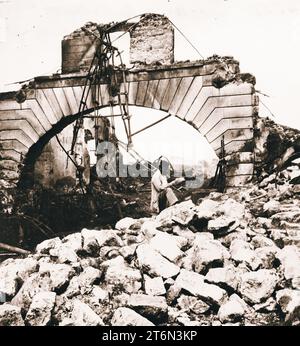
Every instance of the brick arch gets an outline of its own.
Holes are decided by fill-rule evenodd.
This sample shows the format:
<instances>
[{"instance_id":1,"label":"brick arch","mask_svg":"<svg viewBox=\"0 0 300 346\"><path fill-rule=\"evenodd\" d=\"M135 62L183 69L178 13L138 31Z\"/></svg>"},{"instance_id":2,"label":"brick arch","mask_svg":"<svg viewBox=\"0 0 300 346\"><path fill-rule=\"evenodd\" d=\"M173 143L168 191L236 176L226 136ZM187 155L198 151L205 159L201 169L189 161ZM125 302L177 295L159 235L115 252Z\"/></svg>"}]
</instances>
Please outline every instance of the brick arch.
<instances>
[{"instance_id":1,"label":"brick arch","mask_svg":"<svg viewBox=\"0 0 300 346\"><path fill-rule=\"evenodd\" d=\"M215 86L216 77L220 78L219 61L211 61L207 64L200 62L175 64L137 69L127 73L126 78L127 82L119 85L121 91L128 91L129 106L145 107L160 110L171 114L187 122L199 131L207 140L219 156L222 136L224 136L226 153L231 154L234 158L228 168L227 174L232 185L244 184L251 176L253 172L253 119L257 109L257 97L252 84L239 78L219 88ZM76 119L85 80L85 76L82 72L73 74L55 75L45 77L36 77L26 93L26 99L21 103L16 102L16 93L6 93L0 94L0 164L2 178L12 182L17 182L20 174L20 167L34 146ZM110 97L107 84L103 81L100 86L100 108L109 106L110 102L117 104L117 100ZM227 63L227 69L231 70L233 75L238 69L238 64L234 59ZM88 113L95 108L91 91L88 101Z\"/></svg>"}]
</instances>

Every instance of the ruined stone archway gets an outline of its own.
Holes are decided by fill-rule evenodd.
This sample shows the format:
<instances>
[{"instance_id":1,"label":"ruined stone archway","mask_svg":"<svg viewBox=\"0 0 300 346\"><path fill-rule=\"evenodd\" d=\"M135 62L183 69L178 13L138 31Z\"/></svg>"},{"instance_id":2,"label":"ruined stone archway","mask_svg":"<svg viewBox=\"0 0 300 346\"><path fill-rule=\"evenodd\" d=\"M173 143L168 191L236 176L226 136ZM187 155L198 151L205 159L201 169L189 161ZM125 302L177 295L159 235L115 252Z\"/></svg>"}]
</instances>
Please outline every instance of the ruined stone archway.
<instances>
[{"instance_id":1,"label":"ruined stone archway","mask_svg":"<svg viewBox=\"0 0 300 346\"><path fill-rule=\"evenodd\" d=\"M207 140L218 156L220 155L222 137L224 137L226 155L230 155L226 173L229 185L234 186L243 185L252 178L254 166L254 148L253 131L258 102L254 87L255 78L248 74L240 74L239 63L231 57L222 57L214 56L206 60L191 62L174 63L174 31L166 17L158 15L149 15L143 17L131 33L131 61L135 64L134 68L126 71L126 84L122 83L122 75L118 76L120 91L128 91L128 106L139 106L163 111L175 116L188 123L199 131ZM20 168L34 150L39 150L55 134L76 119L83 90L87 75L86 69L95 51L95 37L86 35L86 28L82 32L69 35L63 41L63 49L62 74L34 78L22 91L0 94L0 159L1 178L16 184L20 177ZM117 98L111 98L107 82L104 78L100 83L100 99L97 109L117 104ZM87 113L96 108L91 93L87 103ZM163 46L159 40L164 40Z\"/></svg>"},{"instance_id":2,"label":"ruined stone archway","mask_svg":"<svg viewBox=\"0 0 300 346\"><path fill-rule=\"evenodd\" d=\"M225 149L227 154L240 153L227 173L234 185L238 183L242 184L252 175L253 167L252 155L253 125L253 117L256 111L257 98L252 84L238 79L219 88L213 85L221 62L217 59L206 64L200 63L184 63L156 68L147 68L136 70L127 74L127 85L129 105L151 108L167 112L187 122L196 128L208 141L218 155L220 151L222 135L225 140ZM0 152L2 160L0 162L3 178L16 182L19 178L19 164L23 161L31 147L43 138L48 138L76 119L84 82L83 74L74 76L64 75L35 78L24 102L18 103L15 99L15 93L1 94L0 109ZM110 98L107 84L101 84L101 101L100 108L109 106ZM233 76L238 68L238 63L233 60L226 60L226 66L231 69ZM89 112L95 108L91 96L88 102ZM120 84L121 90L125 88L124 84Z\"/></svg>"}]
</instances>

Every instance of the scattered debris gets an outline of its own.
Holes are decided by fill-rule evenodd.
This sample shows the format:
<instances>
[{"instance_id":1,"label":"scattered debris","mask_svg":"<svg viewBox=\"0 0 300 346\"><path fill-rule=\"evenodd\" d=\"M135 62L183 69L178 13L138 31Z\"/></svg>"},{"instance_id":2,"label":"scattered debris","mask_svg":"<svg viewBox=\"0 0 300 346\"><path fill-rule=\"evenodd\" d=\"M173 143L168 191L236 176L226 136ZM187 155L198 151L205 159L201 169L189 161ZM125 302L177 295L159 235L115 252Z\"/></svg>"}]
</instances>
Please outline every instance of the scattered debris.
<instances>
[{"instance_id":1,"label":"scattered debris","mask_svg":"<svg viewBox=\"0 0 300 346\"><path fill-rule=\"evenodd\" d=\"M212 192L196 204L190 200L175 205L166 209L157 216L139 218L129 217L117 220L114 229L83 229L79 232L65 236L48 239L38 244L35 251L23 259L7 259L0 264L0 293L6 297L6 303L0 306L3 311L11 311L2 314L0 320L2 324L21 325L169 325L212 325L233 323L241 325L258 324L299 324L300 255L299 250L299 195L288 174L276 187L269 174L258 184L251 184L240 191L233 190L223 194Z\"/></svg>"}]
</instances>

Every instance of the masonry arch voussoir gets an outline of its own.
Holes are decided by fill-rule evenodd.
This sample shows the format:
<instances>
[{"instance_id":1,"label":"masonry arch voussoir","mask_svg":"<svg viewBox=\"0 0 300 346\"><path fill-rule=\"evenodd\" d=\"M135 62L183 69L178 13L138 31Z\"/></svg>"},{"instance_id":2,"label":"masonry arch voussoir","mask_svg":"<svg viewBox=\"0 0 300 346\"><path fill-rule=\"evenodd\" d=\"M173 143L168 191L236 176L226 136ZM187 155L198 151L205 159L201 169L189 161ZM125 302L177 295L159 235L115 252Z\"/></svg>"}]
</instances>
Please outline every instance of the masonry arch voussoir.
<instances>
[{"instance_id":1,"label":"masonry arch voussoir","mask_svg":"<svg viewBox=\"0 0 300 346\"><path fill-rule=\"evenodd\" d=\"M249 153L243 156L250 158L253 150L253 118L258 101L253 84L237 78L219 87L215 86L214 79L219 70L220 62L212 60L207 63L201 62L189 63L191 62L162 66L153 66L126 72L126 82L120 83L121 103L125 103L125 93L127 93L129 106L143 107L162 111L177 117L191 125L206 138L216 153L220 156L221 140L224 139L226 155L241 152ZM40 153L45 144L53 137L78 118L78 111L85 83L85 75L81 72L70 75L55 75L47 77L40 77L35 80L26 100L20 104L15 101L14 94L7 94L0 97L0 155L5 159L18 161L18 156L15 152L22 152L23 163L29 162ZM117 98L110 97L108 85L102 81L99 88L92 86L88 97L86 115L95 109L94 98L99 101L98 109L118 104ZM235 161L236 172L241 171L245 176L251 162ZM226 63L229 71L237 71L238 62L229 59ZM4 171L6 166L3 159L0 166ZM234 167L229 172L234 175ZM220 69L221 77L225 71ZM19 149L20 142L23 150ZM1 142L4 146L1 151Z\"/></svg>"}]
</instances>

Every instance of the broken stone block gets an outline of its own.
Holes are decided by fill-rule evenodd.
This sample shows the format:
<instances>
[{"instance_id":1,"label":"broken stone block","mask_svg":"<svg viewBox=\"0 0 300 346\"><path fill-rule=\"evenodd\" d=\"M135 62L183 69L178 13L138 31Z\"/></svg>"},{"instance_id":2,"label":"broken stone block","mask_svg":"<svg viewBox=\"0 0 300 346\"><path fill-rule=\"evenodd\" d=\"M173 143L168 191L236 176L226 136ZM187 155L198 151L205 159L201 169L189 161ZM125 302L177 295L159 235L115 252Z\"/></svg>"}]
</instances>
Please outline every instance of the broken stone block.
<instances>
[{"instance_id":1,"label":"broken stone block","mask_svg":"<svg viewBox=\"0 0 300 346\"><path fill-rule=\"evenodd\" d=\"M182 311L176 307L174 307L168 306L168 322L171 323L177 323L177 319L182 315Z\"/></svg>"},{"instance_id":2,"label":"broken stone block","mask_svg":"<svg viewBox=\"0 0 300 346\"><path fill-rule=\"evenodd\" d=\"M99 255L100 248L106 246L112 246L110 247L116 246L120 247L124 245L121 239L114 230L92 230L82 229L81 233L83 240L83 250L87 253L93 256L95 256Z\"/></svg>"},{"instance_id":3,"label":"broken stone block","mask_svg":"<svg viewBox=\"0 0 300 346\"><path fill-rule=\"evenodd\" d=\"M197 321L189 319L191 318L185 317L180 316L180 317L177 318L177 322L181 325L183 326L190 327L202 326L203 324L204 323Z\"/></svg>"},{"instance_id":4,"label":"broken stone block","mask_svg":"<svg viewBox=\"0 0 300 346\"><path fill-rule=\"evenodd\" d=\"M59 237L55 237L57 238L48 239L37 245L36 250L37 253L45 254L49 254L49 250L59 247L61 244L62 243Z\"/></svg>"},{"instance_id":5,"label":"broken stone block","mask_svg":"<svg viewBox=\"0 0 300 346\"><path fill-rule=\"evenodd\" d=\"M111 323L112 326L154 326L154 324L144 317L139 314L133 310L125 307L121 307L117 309L116 309L112 318Z\"/></svg>"},{"instance_id":6,"label":"broken stone block","mask_svg":"<svg viewBox=\"0 0 300 346\"><path fill-rule=\"evenodd\" d=\"M300 251L300 232L296 230L287 230L287 236L283 238L283 244L284 246L291 245L295 245Z\"/></svg>"},{"instance_id":7,"label":"broken stone block","mask_svg":"<svg viewBox=\"0 0 300 346\"><path fill-rule=\"evenodd\" d=\"M185 248L188 244L188 239L186 238L188 231L183 234L184 235L178 236L180 235L171 234L164 232L158 231L156 235L156 239L161 239L161 241L170 242L171 242L175 245L181 249ZM194 237L195 239L195 236Z\"/></svg>"},{"instance_id":8,"label":"broken stone block","mask_svg":"<svg viewBox=\"0 0 300 346\"><path fill-rule=\"evenodd\" d=\"M189 247L193 245L193 242L196 236L197 235L190 230L188 229L183 229L179 226L175 226L173 229L173 234L185 239L186 243L185 247L186 246L190 246ZM213 237L212 238L213 240Z\"/></svg>"},{"instance_id":9,"label":"broken stone block","mask_svg":"<svg viewBox=\"0 0 300 346\"><path fill-rule=\"evenodd\" d=\"M42 275L49 275L51 282L50 289L51 287L50 291L54 291L58 292L65 289L68 284L70 280L75 274L75 273L74 269L70 266L66 264L41 263L40 267L39 272Z\"/></svg>"},{"instance_id":10,"label":"broken stone block","mask_svg":"<svg viewBox=\"0 0 300 346\"><path fill-rule=\"evenodd\" d=\"M144 244L137 247L137 256L139 267L147 272L150 276L160 276L164 278L168 278L176 276L180 272L180 268L162 256L157 252L148 244Z\"/></svg>"},{"instance_id":11,"label":"broken stone block","mask_svg":"<svg viewBox=\"0 0 300 346\"><path fill-rule=\"evenodd\" d=\"M50 324L51 320L51 315L55 305L56 293L52 292L39 292L34 296L29 309L26 315L25 321L27 325L34 326L45 326Z\"/></svg>"},{"instance_id":12,"label":"broken stone block","mask_svg":"<svg viewBox=\"0 0 300 346\"><path fill-rule=\"evenodd\" d=\"M193 271L194 269L194 247L192 247L185 252L185 257L184 257L180 260L178 264L180 267L190 271Z\"/></svg>"},{"instance_id":13,"label":"broken stone block","mask_svg":"<svg viewBox=\"0 0 300 346\"><path fill-rule=\"evenodd\" d=\"M75 324L73 323L75 323L71 318L65 317L59 324L59 326L67 327L71 326L75 326Z\"/></svg>"},{"instance_id":14,"label":"broken stone block","mask_svg":"<svg viewBox=\"0 0 300 346\"><path fill-rule=\"evenodd\" d=\"M230 322L235 323L242 320L243 317L245 312L244 308L237 300L228 298L230 299L227 302L221 306L218 312L218 316L219 320L223 323Z\"/></svg>"},{"instance_id":15,"label":"broken stone block","mask_svg":"<svg viewBox=\"0 0 300 346\"><path fill-rule=\"evenodd\" d=\"M268 299L273 293L279 280L274 270L261 269L257 271L245 273L241 275L241 280L239 288L239 291L244 299L248 302L252 304L257 304L262 302Z\"/></svg>"},{"instance_id":16,"label":"broken stone block","mask_svg":"<svg viewBox=\"0 0 300 346\"><path fill-rule=\"evenodd\" d=\"M101 272L101 271L92 267L88 267L83 270L83 271L78 277L80 285L83 286L89 286L93 284L98 279L100 279L102 273Z\"/></svg>"},{"instance_id":17,"label":"broken stone block","mask_svg":"<svg viewBox=\"0 0 300 346\"><path fill-rule=\"evenodd\" d=\"M117 233L117 231L108 229L110 230L102 230L98 233L97 238L98 243L100 247L108 246L111 247L120 247L124 245L122 240Z\"/></svg>"},{"instance_id":18,"label":"broken stone block","mask_svg":"<svg viewBox=\"0 0 300 346\"><path fill-rule=\"evenodd\" d=\"M267 231L266 229L261 227L262 228L255 228L254 231L257 235L266 235Z\"/></svg>"},{"instance_id":19,"label":"broken stone block","mask_svg":"<svg viewBox=\"0 0 300 346\"><path fill-rule=\"evenodd\" d=\"M272 228L272 221L268 218L260 217L259 216L256 220L258 224L259 225L265 229L269 229Z\"/></svg>"},{"instance_id":20,"label":"broken stone block","mask_svg":"<svg viewBox=\"0 0 300 346\"><path fill-rule=\"evenodd\" d=\"M249 313L253 312L253 308L248 305L238 294L235 293L231 295L230 298L231 301L237 301L243 308L247 313Z\"/></svg>"},{"instance_id":21,"label":"broken stone block","mask_svg":"<svg viewBox=\"0 0 300 346\"><path fill-rule=\"evenodd\" d=\"M239 280L239 274L238 272L233 265L229 265L223 268L213 268L209 270L205 277L205 281L209 283L215 284L226 290L236 290L238 286Z\"/></svg>"},{"instance_id":22,"label":"broken stone block","mask_svg":"<svg viewBox=\"0 0 300 346\"><path fill-rule=\"evenodd\" d=\"M220 240L223 245L229 248L232 242L237 239L247 242L248 241L248 237L247 232L245 229L240 229L238 228L232 232L227 234L223 237Z\"/></svg>"},{"instance_id":23,"label":"broken stone block","mask_svg":"<svg viewBox=\"0 0 300 346\"><path fill-rule=\"evenodd\" d=\"M298 211L284 211L282 212L277 213L273 215L272 214L271 220L272 218L272 225L281 227L280 226L283 220L284 221L292 223L299 223L300 221L300 212Z\"/></svg>"},{"instance_id":24,"label":"broken stone block","mask_svg":"<svg viewBox=\"0 0 300 346\"><path fill-rule=\"evenodd\" d=\"M191 214L195 213L193 209L194 209L195 205L192 201L193 200L189 200L174 205L169 207L165 209L156 217L156 221L161 224L164 223L170 223L170 220L172 220L173 216L177 218L184 220L188 217L189 218Z\"/></svg>"},{"instance_id":25,"label":"broken stone block","mask_svg":"<svg viewBox=\"0 0 300 346\"><path fill-rule=\"evenodd\" d=\"M291 282L292 284L292 288L297 289L299 289L300 291L300 277L296 277L294 278L293 278Z\"/></svg>"},{"instance_id":26,"label":"broken stone block","mask_svg":"<svg viewBox=\"0 0 300 346\"><path fill-rule=\"evenodd\" d=\"M127 306L128 300L130 296L131 295L123 292L119 292L119 294L114 295L112 300L110 300L114 309L118 309L116 308L121 307Z\"/></svg>"},{"instance_id":27,"label":"broken stone block","mask_svg":"<svg viewBox=\"0 0 300 346\"><path fill-rule=\"evenodd\" d=\"M166 290L164 285L163 280L161 277L158 277L152 278L147 275L146 274L144 278L145 282L145 293L149 295L158 296L166 294Z\"/></svg>"},{"instance_id":28,"label":"broken stone block","mask_svg":"<svg viewBox=\"0 0 300 346\"><path fill-rule=\"evenodd\" d=\"M279 290L276 294L276 300L280 307L283 313L286 315L285 320L288 324L294 324L299 325L300 321L300 290L284 289L283 290Z\"/></svg>"},{"instance_id":29,"label":"broken stone block","mask_svg":"<svg viewBox=\"0 0 300 346\"><path fill-rule=\"evenodd\" d=\"M10 304L2 304L4 305L0 305L0 326L24 326L24 322L22 318L21 312L21 308Z\"/></svg>"},{"instance_id":30,"label":"broken stone block","mask_svg":"<svg viewBox=\"0 0 300 346\"><path fill-rule=\"evenodd\" d=\"M69 235L68 235L62 239L63 246L65 246L72 250L76 253L82 251L82 245L83 241L81 233L74 233Z\"/></svg>"},{"instance_id":31,"label":"broken stone block","mask_svg":"<svg viewBox=\"0 0 300 346\"><path fill-rule=\"evenodd\" d=\"M283 248L288 245L295 245L299 250L300 252L300 237L299 233L297 229L272 229L271 232L271 237L274 241L277 246L281 248Z\"/></svg>"},{"instance_id":32,"label":"broken stone block","mask_svg":"<svg viewBox=\"0 0 300 346\"><path fill-rule=\"evenodd\" d=\"M258 188L262 188L262 189L267 187L270 183L272 183L276 181L276 177L275 173L273 174L272 174L267 177L260 182L258 186L260 187Z\"/></svg>"},{"instance_id":33,"label":"broken stone block","mask_svg":"<svg viewBox=\"0 0 300 346\"><path fill-rule=\"evenodd\" d=\"M211 326L216 327L222 326L222 323L220 321L216 320L212 321L212 322Z\"/></svg>"},{"instance_id":34,"label":"broken stone block","mask_svg":"<svg viewBox=\"0 0 300 346\"><path fill-rule=\"evenodd\" d=\"M114 246L104 246L100 248L99 252L99 256L100 262L106 261L107 260L112 259L120 255L119 250L121 248Z\"/></svg>"},{"instance_id":35,"label":"broken stone block","mask_svg":"<svg viewBox=\"0 0 300 346\"><path fill-rule=\"evenodd\" d=\"M151 321L151 322L156 323L161 323L166 321L168 316L168 308L166 300L164 297L153 296L149 295L139 294L133 294L128 298L127 306Z\"/></svg>"},{"instance_id":36,"label":"broken stone block","mask_svg":"<svg viewBox=\"0 0 300 346\"><path fill-rule=\"evenodd\" d=\"M195 236L193 245L199 244L203 242L214 240L214 237L212 233L206 232L200 232L202 233L197 233Z\"/></svg>"},{"instance_id":37,"label":"broken stone block","mask_svg":"<svg viewBox=\"0 0 300 346\"><path fill-rule=\"evenodd\" d=\"M267 246L275 247L275 243L270 239L262 235L257 235L252 238L251 243L255 249Z\"/></svg>"},{"instance_id":38,"label":"broken stone block","mask_svg":"<svg viewBox=\"0 0 300 346\"><path fill-rule=\"evenodd\" d=\"M88 257L81 259L79 263L82 269L85 269L87 267L93 267L97 269L99 269L102 262L101 258L99 257L93 258L95 257Z\"/></svg>"},{"instance_id":39,"label":"broken stone block","mask_svg":"<svg viewBox=\"0 0 300 346\"><path fill-rule=\"evenodd\" d=\"M14 262L10 260L6 260L8 261L3 262L0 267L0 293L8 297L13 297L16 293L18 289L18 277L17 272L18 270Z\"/></svg>"},{"instance_id":40,"label":"broken stone block","mask_svg":"<svg viewBox=\"0 0 300 346\"><path fill-rule=\"evenodd\" d=\"M141 287L142 276L139 270L129 267L125 262L122 256L119 256L115 258L102 263L101 267L104 271L104 282L107 284L116 286L117 285L121 287L128 293L133 293L137 292Z\"/></svg>"},{"instance_id":41,"label":"broken stone block","mask_svg":"<svg viewBox=\"0 0 300 346\"><path fill-rule=\"evenodd\" d=\"M42 275L39 273L33 273L30 277L26 279L26 280L18 292L14 297L11 302L14 305L22 308L27 311L31 303L34 296L38 293L44 291L52 291L52 283L49 275Z\"/></svg>"},{"instance_id":42,"label":"broken stone block","mask_svg":"<svg viewBox=\"0 0 300 346\"><path fill-rule=\"evenodd\" d=\"M262 264L261 263L261 268L266 269L270 269L274 268L275 263L277 255L277 253L279 249L275 246L266 246L255 249L255 252L260 260Z\"/></svg>"},{"instance_id":43,"label":"broken stone block","mask_svg":"<svg viewBox=\"0 0 300 346\"><path fill-rule=\"evenodd\" d=\"M230 218L225 216L221 216L215 219L209 220L207 228L208 230L217 236L218 235L223 235L233 230L240 224L236 222L236 219Z\"/></svg>"},{"instance_id":44,"label":"broken stone block","mask_svg":"<svg viewBox=\"0 0 300 346\"><path fill-rule=\"evenodd\" d=\"M180 207L181 208L177 209L177 213L173 214L171 218L172 221L181 226L184 227L188 226L194 219L196 215L195 214L194 205L192 201L190 201L192 200L180 203Z\"/></svg>"},{"instance_id":45,"label":"broken stone block","mask_svg":"<svg viewBox=\"0 0 300 346\"><path fill-rule=\"evenodd\" d=\"M59 263L63 264L66 263L73 263L78 261L79 259L77 255L73 249L64 244L61 245L55 248L49 250L49 255L50 253L51 258L55 258L56 262Z\"/></svg>"},{"instance_id":46,"label":"broken stone block","mask_svg":"<svg viewBox=\"0 0 300 346\"><path fill-rule=\"evenodd\" d=\"M210 220L213 216L219 205L219 203L210 199L206 199L202 201L199 206L197 206L194 208L196 215L198 219L203 219Z\"/></svg>"},{"instance_id":47,"label":"broken stone block","mask_svg":"<svg viewBox=\"0 0 300 346\"><path fill-rule=\"evenodd\" d=\"M139 221L130 217L126 217L120 220L116 223L115 228L118 230L124 231L128 230ZM140 226L140 223L139 224Z\"/></svg>"},{"instance_id":48,"label":"broken stone block","mask_svg":"<svg viewBox=\"0 0 300 346\"><path fill-rule=\"evenodd\" d=\"M174 279L170 278L164 280L164 285L167 289L175 283Z\"/></svg>"},{"instance_id":49,"label":"broken stone block","mask_svg":"<svg viewBox=\"0 0 300 346\"><path fill-rule=\"evenodd\" d=\"M73 309L71 317L73 326L104 326L104 323L102 319L86 304L78 300L74 300L73 305Z\"/></svg>"},{"instance_id":50,"label":"broken stone block","mask_svg":"<svg viewBox=\"0 0 300 346\"><path fill-rule=\"evenodd\" d=\"M12 298L17 292L22 283L27 279L30 275L38 270L38 263L36 259L32 257L28 257L23 259L8 259L0 264L0 293L6 295L7 299Z\"/></svg>"},{"instance_id":51,"label":"broken stone block","mask_svg":"<svg viewBox=\"0 0 300 346\"><path fill-rule=\"evenodd\" d=\"M193 296L190 296L182 294L177 300L178 305L180 309L185 311L195 313L196 315L203 314L209 310L210 309L210 305L206 304L205 302L198 298Z\"/></svg>"},{"instance_id":52,"label":"broken stone block","mask_svg":"<svg viewBox=\"0 0 300 346\"><path fill-rule=\"evenodd\" d=\"M263 211L265 215L265 216L270 217L275 214L279 212L281 212L281 203L272 199L263 205Z\"/></svg>"},{"instance_id":53,"label":"broken stone block","mask_svg":"<svg viewBox=\"0 0 300 346\"><path fill-rule=\"evenodd\" d=\"M136 252L137 244L131 244L133 245L124 246L119 249L119 252L122 257L127 260L131 259L135 254Z\"/></svg>"},{"instance_id":54,"label":"broken stone block","mask_svg":"<svg viewBox=\"0 0 300 346\"><path fill-rule=\"evenodd\" d=\"M253 307L256 312L272 312L276 310L276 301L271 297L264 302L259 304L255 304Z\"/></svg>"},{"instance_id":55,"label":"broken stone block","mask_svg":"<svg viewBox=\"0 0 300 346\"><path fill-rule=\"evenodd\" d=\"M219 267L223 265L225 259L228 259L230 256L228 250L217 240L203 240L200 235L197 235L195 239L193 247L189 249L186 253L186 257L182 261L184 268L188 270L193 270L198 273L206 273L210 268L215 267Z\"/></svg>"},{"instance_id":56,"label":"broken stone block","mask_svg":"<svg viewBox=\"0 0 300 346\"><path fill-rule=\"evenodd\" d=\"M173 305L176 301L179 296L180 296L182 289L181 287L174 282L174 284L169 287L167 291L166 297L168 305Z\"/></svg>"},{"instance_id":57,"label":"broken stone block","mask_svg":"<svg viewBox=\"0 0 300 346\"><path fill-rule=\"evenodd\" d=\"M194 272L182 269L179 274L174 283L184 290L197 297L198 297L208 304L211 305L215 305L220 306L226 300L227 296L226 291L217 286L212 284L208 284L204 282L204 276Z\"/></svg>"},{"instance_id":58,"label":"broken stone block","mask_svg":"<svg viewBox=\"0 0 300 346\"><path fill-rule=\"evenodd\" d=\"M245 206L242 204L231 198L228 198L225 202L218 207L218 211L224 214L226 217L236 219L242 219L244 218L245 210Z\"/></svg>"},{"instance_id":59,"label":"broken stone block","mask_svg":"<svg viewBox=\"0 0 300 346\"><path fill-rule=\"evenodd\" d=\"M184 254L177 245L178 243L175 237L175 236L166 235L166 234L160 232L160 233L156 234L150 241L149 243L152 248L170 261L174 263L177 263L184 255Z\"/></svg>"},{"instance_id":60,"label":"broken stone block","mask_svg":"<svg viewBox=\"0 0 300 346\"><path fill-rule=\"evenodd\" d=\"M277 257L281 263L282 266L284 271L284 275L287 280L291 279L298 278L300 277L300 256L299 251L297 247L292 245L287 245L289 246L286 246L281 250L277 253Z\"/></svg>"},{"instance_id":61,"label":"broken stone block","mask_svg":"<svg viewBox=\"0 0 300 346\"><path fill-rule=\"evenodd\" d=\"M129 246L134 244L136 245L144 242L145 238L146 237L142 234L137 234L139 235L130 235L126 236L125 245Z\"/></svg>"},{"instance_id":62,"label":"broken stone block","mask_svg":"<svg viewBox=\"0 0 300 346\"><path fill-rule=\"evenodd\" d=\"M157 222L153 220L149 220L149 221L144 222L141 227L141 233L145 235L146 239L150 239L154 236L155 236L158 231L157 229L158 225L158 223Z\"/></svg>"},{"instance_id":63,"label":"broken stone block","mask_svg":"<svg viewBox=\"0 0 300 346\"><path fill-rule=\"evenodd\" d=\"M81 231L82 239L82 247L85 252L90 255L94 256L98 256L99 254L100 247L98 242L97 239L97 234L94 233L98 232L100 231L96 231L84 229Z\"/></svg>"},{"instance_id":64,"label":"broken stone block","mask_svg":"<svg viewBox=\"0 0 300 346\"><path fill-rule=\"evenodd\" d=\"M21 259L17 259L16 261L17 269L18 267L17 273L18 277L24 282L31 274L38 271L39 265L38 267L38 262L35 258L31 257L26 257L28 258ZM1 268L0 270L1 272Z\"/></svg>"},{"instance_id":65,"label":"broken stone block","mask_svg":"<svg viewBox=\"0 0 300 346\"><path fill-rule=\"evenodd\" d=\"M257 256L254 250L251 249L251 245L248 243L244 241L237 239L231 243L230 250L231 258L237 263L244 263L248 266L253 270L255 270L261 265L261 261L260 260Z\"/></svg>"},{"instance_id":66,"label":"broken stone block","mask_svg":"<svg viewBox=\"0 0 300 346\"><path fill-rule=\"evenodd\" d=\"M284 240L287 236L287 234L286 230L282 229L271 229L270 238L273 239L273 240L278 247L283 248L284 246Z\"/></svg>"},{"instance_id":67,"label":"broken stone block","mask_svg":"<svg viewBox=\"0 0 300 346\"><path fill-rule=\"evenodd\" d=\"M105 302L109 300L109 295L108 291L107 291L102 288L98 286L94 285L93 287L92 285L92 293L91 293L93 298L94 298L96 302L100 303Z\"/></svg>"},{"instance_id":68,"label":"broken stone block","mask_svg":"<svg viewBox=\"0 0 300 346\"><path fill-rule=\"evenodd\" d=\"M87 288L85 287L81 287L77 276L76 276L71 279L69 284L65 293L66 297L71 298L72 298L81 294L81 291L83 294L88 292Z\"/></svg>"}]
</instances>

